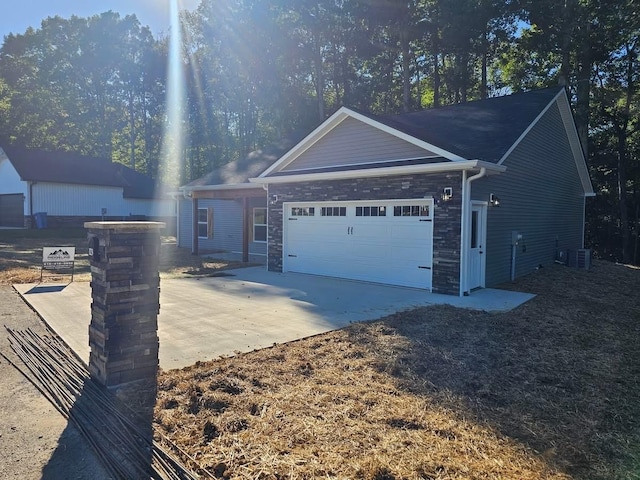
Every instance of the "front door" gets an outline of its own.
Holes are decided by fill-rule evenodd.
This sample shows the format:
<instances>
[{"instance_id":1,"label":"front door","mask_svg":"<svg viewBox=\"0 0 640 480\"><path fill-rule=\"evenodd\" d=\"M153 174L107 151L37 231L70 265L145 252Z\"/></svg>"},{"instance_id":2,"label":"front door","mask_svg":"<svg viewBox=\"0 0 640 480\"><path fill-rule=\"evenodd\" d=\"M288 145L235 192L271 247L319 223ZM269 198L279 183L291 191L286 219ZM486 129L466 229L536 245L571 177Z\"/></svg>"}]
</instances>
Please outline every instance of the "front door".
<instances>
[{"instance_id":1,"label":"front door","mask_svg":"<svg viewBox=\"0 0 640 480\"><path fill-rule=\"evenodd\" d=\"M480 287L484 287L485 279L486 251L485 247L486 239L486 204L476 203L472 203L470 227L469 262L469 273L468 277L469 285L469 290Z\"/></svg>"}]
</instances>

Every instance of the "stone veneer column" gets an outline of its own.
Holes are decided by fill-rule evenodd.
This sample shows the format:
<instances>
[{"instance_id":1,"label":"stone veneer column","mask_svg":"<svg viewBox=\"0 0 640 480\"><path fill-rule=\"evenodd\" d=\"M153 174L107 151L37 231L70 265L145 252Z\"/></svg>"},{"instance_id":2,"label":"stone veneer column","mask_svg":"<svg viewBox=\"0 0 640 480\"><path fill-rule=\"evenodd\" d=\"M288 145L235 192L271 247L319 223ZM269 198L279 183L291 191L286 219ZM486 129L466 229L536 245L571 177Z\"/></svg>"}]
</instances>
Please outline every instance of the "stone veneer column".
<instances>
[{"instance_id":1,"label":"stone veneer column","mask_svg":"<svg viewBox=\"0 0 640 480\"><path fill-rule=\"evenodd\" d=\"M90 356L89 369L92 376L105 386L111 387L138 380L155 380L158 368L159 342L157 332L157 316L159 312L159 277L160 229L166 225L160 222L88 222L83 225L88 231L90 265L91 269L92 311L89 333Z\"/></svg>"}]
</instances>

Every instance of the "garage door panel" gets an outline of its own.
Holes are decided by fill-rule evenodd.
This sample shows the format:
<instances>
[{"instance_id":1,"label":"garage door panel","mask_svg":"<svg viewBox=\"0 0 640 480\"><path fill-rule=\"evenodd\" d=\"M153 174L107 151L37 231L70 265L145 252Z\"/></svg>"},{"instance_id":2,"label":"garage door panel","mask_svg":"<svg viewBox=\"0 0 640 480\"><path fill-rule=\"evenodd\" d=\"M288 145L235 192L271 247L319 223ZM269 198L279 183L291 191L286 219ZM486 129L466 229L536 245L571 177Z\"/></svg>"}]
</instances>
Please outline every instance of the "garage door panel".
<instances>
[{"instance_id":1,"label":"garage door panel","mask_svg":"<svg viewBox=\"0 0 640 480\"><path fill-rule=\"evenodd\" d=\"M2 194L0 197L0 226L9 227L24 227L24 198L23 194Z\"/></svg>"},{"instance_id":2,"label":"garage door panel","mask_svg":"<svg viewBox=\"0 0 640 480\"><path fill-rule=\"evenodd\" d=\"M357 202L327 202L313 205L316 215L294 219L286 217L283 270L422 288L431 289L432 239L433 223L424 218L393 216L394 208L399 202L379 202L380 206L386 206L386 216L355 216ZM320 215L323 208L345 207L346 216L324 217ZM407 205L424 204L424 200L406 202ZM293 206L289 204L288 208L308 207L309 204Z\"/></svg>"}]
</instances>

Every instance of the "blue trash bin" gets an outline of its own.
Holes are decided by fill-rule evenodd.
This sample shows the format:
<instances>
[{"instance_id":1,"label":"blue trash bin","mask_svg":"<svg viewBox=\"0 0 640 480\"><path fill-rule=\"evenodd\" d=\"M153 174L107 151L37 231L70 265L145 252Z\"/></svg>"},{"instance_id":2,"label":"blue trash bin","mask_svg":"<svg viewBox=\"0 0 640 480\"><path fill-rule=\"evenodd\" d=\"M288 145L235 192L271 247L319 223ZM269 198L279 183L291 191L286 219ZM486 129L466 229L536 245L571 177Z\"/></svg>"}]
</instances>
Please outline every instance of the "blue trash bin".
<instances>
[{"instance_id":1,"label":"blue trash bin","mask_svg":"<svg viewBox=\"0 0 640 480\"><path fill-rule=\"evenodd\" d=\"M38 212L34 214L36 226L39 229L43 229L47 228L47 213L45 212Z\"/></svg>"}]
</instances>

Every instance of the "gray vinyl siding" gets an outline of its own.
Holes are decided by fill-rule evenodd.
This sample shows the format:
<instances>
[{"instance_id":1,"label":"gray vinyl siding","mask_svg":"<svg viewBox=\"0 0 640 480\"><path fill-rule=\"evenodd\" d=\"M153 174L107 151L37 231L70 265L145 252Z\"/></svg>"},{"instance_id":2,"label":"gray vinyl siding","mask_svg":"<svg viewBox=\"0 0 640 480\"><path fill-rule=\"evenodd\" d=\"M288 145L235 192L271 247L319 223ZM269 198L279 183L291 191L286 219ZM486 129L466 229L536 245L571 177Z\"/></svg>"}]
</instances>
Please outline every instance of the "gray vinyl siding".
<instances>
[{"instance_id":1,"label":"gray vinyl siding","mask_svg":"<svg viewBox=\"0 0 640 480\"><path fill-rule=\"evenodd\" d=\"M201 252L211 251L242 252L242 202L238 200L227 200L199 199L197 208L213 208L213 239L198 238L198 245ZM184 248L193 248L193 200L181 200L179 207L179 217L180 233L177 245ZM249 254L267 254L266 243L249 241ZM251 199L250 208L261 206L266 207L266 199Z\"/></svg>"},{"instance_id":2,"label":"gray vinyl siding","mask_svg":"<svg viewBox=\"0 0 640 480\"><path fill-rule=\"evenodd\" d=\"M412 144L397 137L349 117L344 120L339 126L328 133L281 171L289 171L356 164L369 163L393 160L421 158L436 156L436 154Z\"/></svg>"},{"instance_id":3,"label":"gray vinyl siding","mask_svg":"<svg viewBox=\"0 0 640 480\"><path fill-rule=\"evenodd\" d=\"M178 234L177 243L178 247L191 248L192 246L193 231L192 224L193 212L192 214L193 201L181 198L178 203L178 217L177 221L178 229Z\"/></svg>"},{"instance_id":4,"label":"gray vinyl siding","mask_svg":"<svg viewBox=\"0 0 640 480\"><path fill-rule=\"evenodd\" d=\"M491 192L500 198L500 207L488 207L486 257L486 285L490 286L509 281L511 269L511 231L517 231L523 235L523 240L516 250L516 277L531 273L541 265L546 266L554 262L558 249L574 251L583 246L584 202L584 192L558 108L556 103L545 114L503 163L507 168L506 173L480 179L472 183L471 199L488 202Z\"/></svg>"}]
</instances>

